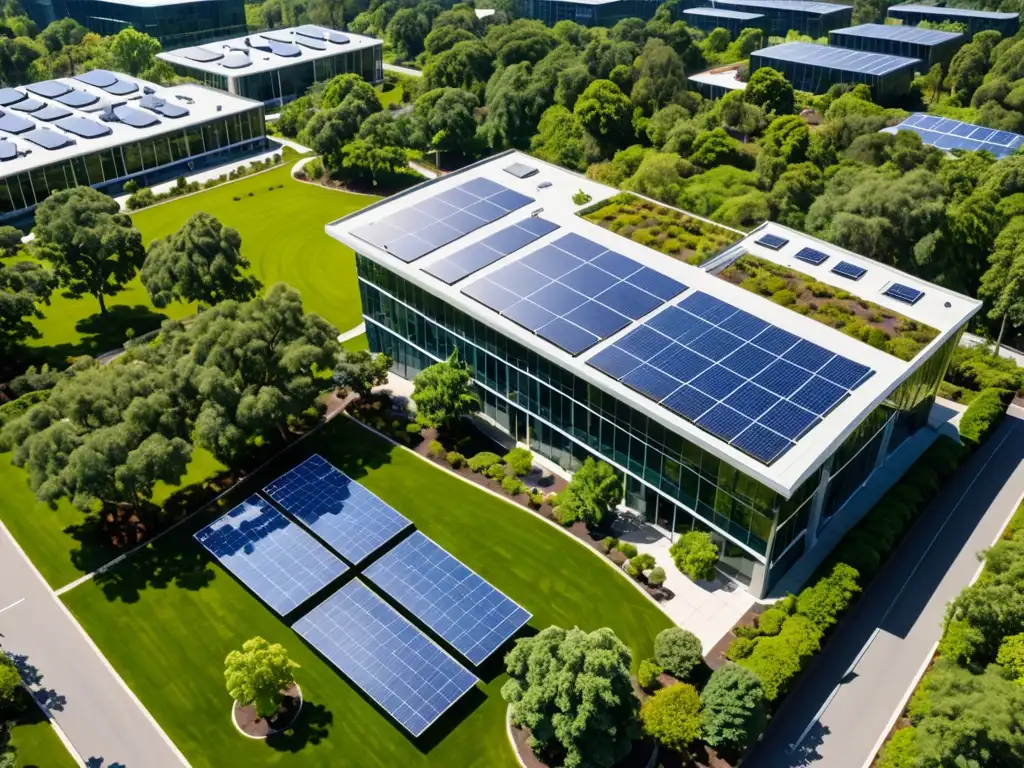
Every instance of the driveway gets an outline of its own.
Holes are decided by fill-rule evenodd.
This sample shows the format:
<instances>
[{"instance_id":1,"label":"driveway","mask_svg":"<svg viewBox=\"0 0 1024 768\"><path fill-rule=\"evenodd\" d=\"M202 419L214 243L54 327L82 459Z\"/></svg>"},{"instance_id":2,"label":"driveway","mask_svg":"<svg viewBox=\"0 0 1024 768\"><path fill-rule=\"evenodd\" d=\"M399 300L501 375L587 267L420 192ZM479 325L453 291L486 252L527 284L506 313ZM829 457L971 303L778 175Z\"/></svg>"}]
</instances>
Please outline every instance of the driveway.
<instances>
[{"instance_id":1,"label":"driveway","mask_svg":"<svg viewBox=\"0 0 1024 768\"><path fill-rule=\"evenodd\" d=\"M748 765L766 768L819 765L825 768L866 768L939 640L946 604L971 582L979 570L978 553L993 544L1024 494L1024 410L1014 406L996 433L958 472L910 533L800 683L790 694L759 745L747 760Z\"/></svg>"}]
</instances>

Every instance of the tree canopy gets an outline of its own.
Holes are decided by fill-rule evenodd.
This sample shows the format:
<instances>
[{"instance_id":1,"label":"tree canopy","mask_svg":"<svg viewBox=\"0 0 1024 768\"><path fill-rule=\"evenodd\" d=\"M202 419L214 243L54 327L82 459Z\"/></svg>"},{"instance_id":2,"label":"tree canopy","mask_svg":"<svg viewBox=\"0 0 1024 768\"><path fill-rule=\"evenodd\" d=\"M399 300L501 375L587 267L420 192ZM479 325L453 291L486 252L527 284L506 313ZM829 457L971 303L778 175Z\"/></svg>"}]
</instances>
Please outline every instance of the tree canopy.
<instances>
[{"instance_id":1,"label":"tree canopy","mask_svg":"<svg viewBox=\"0 0 1024 768\"><path fill-rule=\"evenodd\" d=\"M228 692L236 702L243 706L253 706L258 716L264 718L274 715L278 709L282 691L294 682L294 675L299 665L291 659L282 645L270 643L262 637L257 636L244 642L241 650L232 650L225 659L225 681Z\"/></svg>"},{"instance_id":2,"label":"tree canopy","mask_svg":"<svg viewBox=\"0 0 1024 768\"><path fill-rule=\"evenodd\" d=\"M467 364L460 359L457 348L446 361L439 362L424 369L415 377L412 399L416 407L416 418L418 423L427 428L450 428L464 416L479 408L479 401L472 388L472 381Z\"/></svg>"}]
</instances>

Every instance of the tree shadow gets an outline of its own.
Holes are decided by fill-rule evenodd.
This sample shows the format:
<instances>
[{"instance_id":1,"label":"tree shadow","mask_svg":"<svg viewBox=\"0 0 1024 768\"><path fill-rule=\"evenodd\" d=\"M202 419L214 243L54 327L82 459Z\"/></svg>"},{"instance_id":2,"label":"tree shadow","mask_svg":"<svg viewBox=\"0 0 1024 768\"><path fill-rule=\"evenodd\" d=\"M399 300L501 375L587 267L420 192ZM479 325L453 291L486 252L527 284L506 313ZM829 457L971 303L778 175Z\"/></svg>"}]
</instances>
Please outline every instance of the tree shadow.
<instances>
[{"instance_id":1,"label":"tree shadow","mask_svg":"<svg viewBox=\"0 0 1024 768\"><path fill-rule=\"evenodd\" d=\"M210 560L202 548L176 532L165 539L136 551L112 567L94 574L93 580L101 589L108 601L137 602L143 590L151 588L164 589L170 586L191 590L197 590L209 585L216 576L210 565Z\"/></svg>"},{"instance_id":2,"label":"tree shadow","mask_svg":"<svg viewBox=\"0 0 1024 768\"><path fill-rule=\"evenodd\" d=\"M303 703L302 709L298 718L291 726L281 732L270 735L266 740L267 745L277 751L295 753L299 752L308 746L319 744L328 734L334 720L333 713L321 704L307 702Z\"/></svg>"},{"instance_id":3,"label":"tree shadow","mask_svg":"<svg viewBox=\"0 0 1024 768\"><path fill-rule=\"evenodd\" d=\"M126 766L122 763L117 762L111 763L105 765L105 758L97 756L92 756L85 760L85 768L126 768Z\"/></svg>"},{"instance_id":4,"label":"tree shadow","mask_svg":"<svg viewBox=\"0 0 1024 768\"><path fill-rule=\"evenodd\" d=\"M36 666L30 663L26 655L11 654L10 657L18 671L23 682L31 691L33 698L41 705L51 711L63 711L67 701L65 696L58 693L53 689L42 687L43 676Z\"/></svg>"}]
</instances>

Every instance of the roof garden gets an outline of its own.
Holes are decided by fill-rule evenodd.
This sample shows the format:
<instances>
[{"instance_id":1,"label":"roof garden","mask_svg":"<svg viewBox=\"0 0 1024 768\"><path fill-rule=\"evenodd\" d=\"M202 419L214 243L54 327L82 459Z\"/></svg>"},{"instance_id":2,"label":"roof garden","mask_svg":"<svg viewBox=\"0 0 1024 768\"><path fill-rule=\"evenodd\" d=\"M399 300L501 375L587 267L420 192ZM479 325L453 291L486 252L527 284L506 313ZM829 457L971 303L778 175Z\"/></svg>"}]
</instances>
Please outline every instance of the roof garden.
<instances>
[{"instance_id":1,"label":"roof garden","mask_svg":"<svg viewBox=\"0 0 1024 768\"><path fill-rule=\"evenodd\" d=\"M854 295L846 291L815 280L809 275L750 254L743 254L719 273L720 278L808 317L901 359L909 361L926 345L939 335L937 330L892 310Z\"/></svg>"},{"instance_id":2,"label":"roof garden","mask_svg":"<svg viewBox=\"0 0 1024 768\"><path fill-rule=\"evenodd\" d=\"M681 261L699 266L725 247L738 240L740 233L629 193L622 193L598 202L579 213L583 218L615 233Z\"/></svg>"}]
</instances>

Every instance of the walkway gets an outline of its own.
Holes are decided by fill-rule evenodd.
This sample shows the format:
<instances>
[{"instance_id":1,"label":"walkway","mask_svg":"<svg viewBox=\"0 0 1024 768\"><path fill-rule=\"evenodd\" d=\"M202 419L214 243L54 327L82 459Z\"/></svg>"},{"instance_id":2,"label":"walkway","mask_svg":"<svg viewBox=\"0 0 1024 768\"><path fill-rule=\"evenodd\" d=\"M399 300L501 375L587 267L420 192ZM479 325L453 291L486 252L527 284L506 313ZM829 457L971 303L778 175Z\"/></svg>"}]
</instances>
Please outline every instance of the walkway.
<instances>
[{"instance_id":1,"label":"walkway","mask_svg":"<svg viewBox=\"0 0 1024 768\"><path fill-rule=\"evenodd\" d=\"M761 745L746 761L757 768L789 768L814 764L832 768L866 768L913 689L940 636L945 607L979 572L978 552L991 546L1024 496L1024 409L1012 405L1008 417L985 446L969 459L926 512L838 630L800 684L791 693L770 726Z\"/></svg>"},{"instance_id":2,"label":"walkway","mask_svg":"<svg viewBox=\"0 0 1024 768\"><path fill-rule=\"evenodd\" d=\"M90 768L180 768L186 761L108 663L72 616L49 588L4 527L0 523L0 644L18 663L25 681Z\"/></svg>"},{"instance_id":3,"label":"walkway","mask_svg":"<svg viewBox=\"0 0 1024 768\"><path fill-rule=\"evenodd\" d=\"M422 73L420 70L388 63L383 63L383 70L413 77L421 77Z\"/></svg>"}]
</instances>

